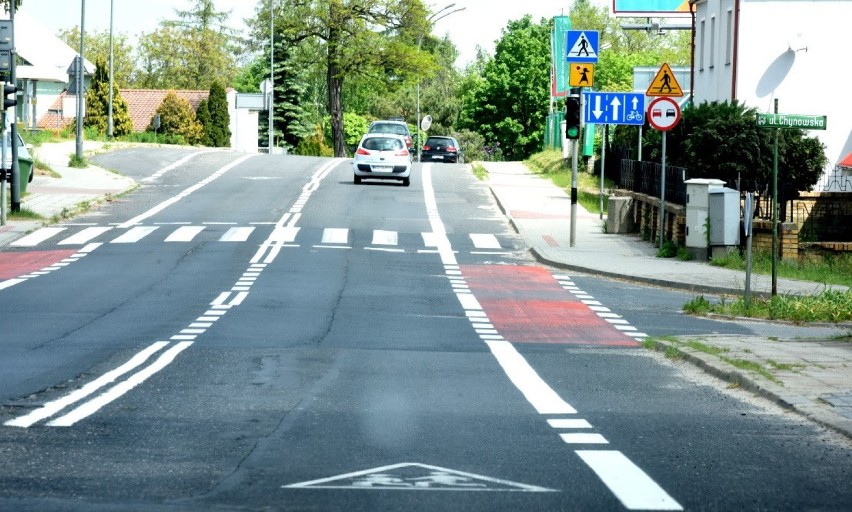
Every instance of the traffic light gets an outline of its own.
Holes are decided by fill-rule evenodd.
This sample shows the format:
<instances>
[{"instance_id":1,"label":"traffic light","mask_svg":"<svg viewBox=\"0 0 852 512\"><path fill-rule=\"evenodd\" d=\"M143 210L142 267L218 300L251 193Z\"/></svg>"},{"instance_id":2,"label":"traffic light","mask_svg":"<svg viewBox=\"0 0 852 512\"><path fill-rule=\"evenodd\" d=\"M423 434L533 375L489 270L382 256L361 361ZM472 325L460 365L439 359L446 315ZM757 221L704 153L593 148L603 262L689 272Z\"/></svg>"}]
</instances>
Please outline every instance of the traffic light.
<instances>
[{"instance_id":1,"label":"traffic light","mask_svg":"<svg viewBox=\"0 0 852 512\"><path fill-rule=\"evenodd\" d=\"M7 83L3 83L3 110L13 107L17 105L17 91L18 89L15 85ZM11 94L12 96L11 98L7 97Z\"/></svg>"},{"instance_id":2,"label":"traffic light","mask_svg":"<svg viewBox=\"0 0 852 512\"><path fill-rule=\"evenodd\" d=\"M581 119L580 110L580 100L579 96L568 96L566 99L566 138L569 139L575 140L580 138Z\"/></svg>"}]
</instances>

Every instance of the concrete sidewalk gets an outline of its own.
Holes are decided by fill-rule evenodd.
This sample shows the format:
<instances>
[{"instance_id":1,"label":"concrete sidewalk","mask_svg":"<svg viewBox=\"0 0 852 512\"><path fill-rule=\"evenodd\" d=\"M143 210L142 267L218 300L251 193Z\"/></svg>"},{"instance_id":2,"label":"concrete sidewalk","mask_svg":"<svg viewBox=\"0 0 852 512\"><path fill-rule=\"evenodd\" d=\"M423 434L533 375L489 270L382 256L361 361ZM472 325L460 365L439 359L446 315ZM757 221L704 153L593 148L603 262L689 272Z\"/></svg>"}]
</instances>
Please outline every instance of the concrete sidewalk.
<instances>
[{"instance_id":1,"label":"concrete sidewalk","mask_svg":"<svg viewBox=\"0 0 852 512\"><path fill-rule=\"evenodd\" d=\"M68 165L71 157L76 153L76 141L66 141L59 143L51 143L43 144L32 151L35 158L48 166L58 176L36 175L28 186L26 195L21 200L21 208L40 215L45 220L10 220L7 213L7 222L5 226L0 226L0 246L4 246L32 231L55 220L72 217L83 209L133 189L138 185L134 180L92 165L85 168L73 168ZM102 150L105 143L96 141L83 141L83 149L86 154Z\"/></svg>"},{"instance_id":2,"label":"concrete sidewalk","mask_svg":"<svg viewBox=\"0 0 852 512\"><path fill-rule=\"evenodd\" d=\"M605 234L600 214L591 214L578 204L574 247L570 247L570 196L551 182L533 174L521 163L488 163L483 164L488 172L487 182L501 209L539 261L550 266L576 272L612 277L617 279L691 291L697 294L743 294L745 279L743 272L715 267L703 262L656 257L656 247L637 236ZM744 388L852 438L852 340L840 341L839 337L852 335L852 324L840 325L797 326L774 323L753 322L761 336L694 336L671 340L649 340L647 345L661 351L674 350L685 360L724 380ZM784 294L815 294L826 288L821 283L778 279L778 292ZM768 293L772 290L769 276L751 275L752 290L756 293ZM761 372L742 368L758 368Z\"/></svg>"},{"instance_id":3,"label":"concrete sidewalk","mask_svg":"<svg viewBox=\"0 0 852 512\"><path fill-rule=\"evenodd\" d=\"M509 221L525 240L538 260L553 267L656 285L691 290L697 293L742 293L744 273L710 266L706 263L657 258L654 246L636 236L604 234L600 217L578 208L574 248L570 246L570 198L563 190L529 172L522 163L484 163L489 174L487 183ZM852 438L852 341L838 341L837 337L852 334L852 325L802 327L768 324L759 336L704 336L672 341L654 341L647 344L656 348L677 350L684 359L723 379L737 384L832 429ZM81 210L81 205L92 205L137 187L135 180L92 166L78 170L67 165L76 148L74 140L55 144L44 144L34 151L37 158L50 166L60 177L35 176L21 207L37 213L47 220L11 220L0 228L0 247L53 220L72 216ZM780 293L810 294L824 289L820 283L779 280ZM770 284L766 276L752 276L754 291L768 292ZM764 369L763 373L738 369L731 361L752 363ZM85 141L83 149L87 152L104 149L102 143ZM724 350L719 356L708 354L702 347Z\"/></svg>"}]
</instances>

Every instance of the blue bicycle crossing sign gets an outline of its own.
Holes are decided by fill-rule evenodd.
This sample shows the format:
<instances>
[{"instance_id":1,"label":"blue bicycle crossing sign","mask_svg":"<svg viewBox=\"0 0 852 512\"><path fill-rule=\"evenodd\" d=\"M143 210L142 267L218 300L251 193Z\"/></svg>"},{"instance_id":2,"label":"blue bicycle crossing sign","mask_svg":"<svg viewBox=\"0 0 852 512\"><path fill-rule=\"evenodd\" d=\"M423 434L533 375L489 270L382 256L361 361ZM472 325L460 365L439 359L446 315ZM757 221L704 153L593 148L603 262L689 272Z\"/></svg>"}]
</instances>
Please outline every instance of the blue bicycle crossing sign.
<instances>
[{"instance_id":1,"label":"blue bicycle crossing sign","mask_svg":"<svg viewBox=\"0 0 852 512\"><path fill-rule=\"evenodd\" d=\"M585 122L597 124L610 124L643 125L645 121L645 97L643 93L611 92L584 92L585 113Z\"/></svg>"}]
</instances>

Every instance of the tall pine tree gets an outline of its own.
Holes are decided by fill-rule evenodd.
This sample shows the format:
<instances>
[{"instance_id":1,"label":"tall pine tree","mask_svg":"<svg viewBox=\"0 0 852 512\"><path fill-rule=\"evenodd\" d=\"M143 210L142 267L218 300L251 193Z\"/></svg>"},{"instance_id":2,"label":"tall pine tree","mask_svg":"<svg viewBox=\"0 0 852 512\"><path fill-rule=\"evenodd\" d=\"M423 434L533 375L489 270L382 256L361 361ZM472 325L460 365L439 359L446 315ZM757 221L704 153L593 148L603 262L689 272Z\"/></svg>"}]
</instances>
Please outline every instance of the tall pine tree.
<instances>
[{"instance_id":1,"label":"tall pine tree","mask_svg":"<svg viewBox=\"0 0 852 512\"><path fill-rule=\"evenodd\" d=\"M230 142L231 134L229 125L230 119L226 94L225 89L218 80L213 82L210 89L209 96L206 103L207 115L207 119L199 119L204 125L205 141L207 145L214 147L226 147L230 146Z\"/></svg>"},{"instance_id":2,"label":"tall pine tree","mask_svg":"<svg viewBox=\"0 0 852 512\"><path fill-rule=\"evenodd\" d=\"M289 148L296 148L302 139L312 134L312 128L308 120L308 114L301 105L305 90L304 84L304 77L299 73L300 68L295 61L292 50L292 43L280 37L274 44L274 100L273 128L275 133Z\"/></svg>"}]
</instances>

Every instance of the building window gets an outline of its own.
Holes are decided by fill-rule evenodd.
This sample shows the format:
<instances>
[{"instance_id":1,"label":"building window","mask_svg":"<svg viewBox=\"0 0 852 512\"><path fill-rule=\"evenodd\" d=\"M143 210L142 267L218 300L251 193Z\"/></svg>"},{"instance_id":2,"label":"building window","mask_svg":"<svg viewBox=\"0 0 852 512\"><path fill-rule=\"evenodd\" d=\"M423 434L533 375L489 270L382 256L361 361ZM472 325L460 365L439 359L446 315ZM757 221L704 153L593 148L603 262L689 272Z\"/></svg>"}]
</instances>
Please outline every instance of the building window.
<instances>
[{"instance_id":1,"label":"building window","mask_svg":"<svg viewBox=\"0 0 852 512\"><path fill-rule=\"evenodd\" d=\"M711 69L714 67L716 60L716 43L717 39L716 26L716 17L712 16L710 22L710 45L709 66Z\"/></svg>"},{"instance_id":2,"label":"building window","mask_svg":"<svg viewBox=\"0 0 852 512\"><path fill-rule=\"evenodd\" d=\"M706 37L705 22L706 21L702 19L700 23L699 32L699 70L702 71L704 70L704 52Z\"/></svg>"},{"instance_id":3,"label":"building window","mask_svg":"<svg viewBox=\"0 0 852 512\"><path fill-rule=\"evenodd\" d=\"M725 65L732 65L733 51L734 30L733 19L733 14L732 10L727 10L726 30L725 39L726 43L725 54Z\"/></svg>"}]
</instances>

